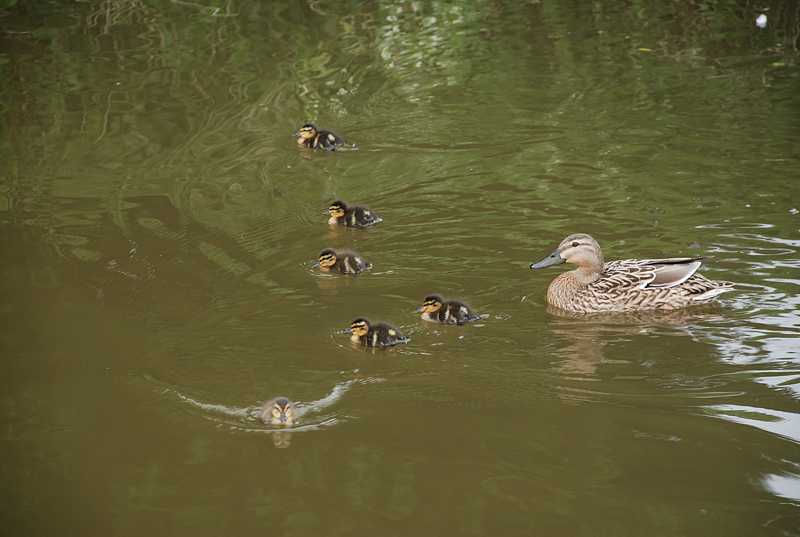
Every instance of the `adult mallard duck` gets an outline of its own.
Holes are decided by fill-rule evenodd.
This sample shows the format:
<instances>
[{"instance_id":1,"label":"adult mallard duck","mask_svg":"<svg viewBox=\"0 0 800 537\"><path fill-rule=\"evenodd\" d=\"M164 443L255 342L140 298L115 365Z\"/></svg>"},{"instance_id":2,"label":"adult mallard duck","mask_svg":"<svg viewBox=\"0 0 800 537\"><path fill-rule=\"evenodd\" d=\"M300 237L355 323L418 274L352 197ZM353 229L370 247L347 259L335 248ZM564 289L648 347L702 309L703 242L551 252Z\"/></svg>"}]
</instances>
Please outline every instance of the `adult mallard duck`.
<instances>
[{"instance_id":1,"label":"adult mallard duck","mask_svg":"<svg viewBox=\"0 0 800 537\"><path fill-rule=\"evenodd\" d=\"M559 275L551 283L547 292L547 303L563 310L574 313L621 312L644 310L672 310L708 302L722 293L732 290L734 284L730 282L709 280L696 272L702 264L701 258L669 258L665 259L621 260L605 263L599 244L588 234L574 234L565 238L554 252L538 262L530 265L530 269L539 269L567 262L577 265L577 269Z\"/></svg>"}]
</instances>

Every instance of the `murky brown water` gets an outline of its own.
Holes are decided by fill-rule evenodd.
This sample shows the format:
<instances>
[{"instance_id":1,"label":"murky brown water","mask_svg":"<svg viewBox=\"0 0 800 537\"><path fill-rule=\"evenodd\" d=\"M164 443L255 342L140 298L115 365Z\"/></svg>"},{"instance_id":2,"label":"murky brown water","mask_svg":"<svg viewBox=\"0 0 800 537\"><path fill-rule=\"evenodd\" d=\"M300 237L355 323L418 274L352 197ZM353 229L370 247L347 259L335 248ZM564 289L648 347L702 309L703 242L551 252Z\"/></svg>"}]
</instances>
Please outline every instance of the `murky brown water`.
<instances>
[{"instance_id":1,"label":"murky brown water","mask_svg":"<svg viewBox=\"0 0 800 537\"><path fill-rule=\"evenodd\" d=\"M118 2L24 3L2 12L0 182L3 374L0 378L1 526L11 535L800 535L800 121L800 83L791 3L771 3L767 29L754 27L755 9L730 2L380 2ZM741 283L719 306L671 315L565 319L546 310L543 291L559 269L533 273L526 267L576 230L599 238L608 258L707 255L704 275ZM354 349L338 331L359 315L392 322L413 338L406 346L378 353ZM433 290L467 301L488 318L470 327L441 327L422 323L412 311ZM364 203L383 215L385 223L365 231L330 230L322 212L334 197ZM355 248L376 267L358 278L324 277L310 267L318 252L325 246ZM359 151L312 155L297 148L289 134L310 119L360 145ZM302 423L280 434L253 419L258 404L278 394L301 402Z\"/></svg>"}]
</instances>

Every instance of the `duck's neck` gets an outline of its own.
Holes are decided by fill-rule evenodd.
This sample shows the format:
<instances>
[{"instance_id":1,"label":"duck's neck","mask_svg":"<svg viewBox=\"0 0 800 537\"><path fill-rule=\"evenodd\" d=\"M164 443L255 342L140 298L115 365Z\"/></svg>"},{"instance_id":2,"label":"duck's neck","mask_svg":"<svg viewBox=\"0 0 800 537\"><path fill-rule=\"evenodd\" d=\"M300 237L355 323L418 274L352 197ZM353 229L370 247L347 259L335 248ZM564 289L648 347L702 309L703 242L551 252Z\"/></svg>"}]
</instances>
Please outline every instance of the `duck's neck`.
<instances>
[{"instance_id":1,"label":"duck's neck","mask_svg":"<svg viewBox=\"0 0 800 537\"><path fill-rule=\"evenodd\" d=\"M602 266L598 267L594 266L579 266L576 270L572 271L573 278L581 285L587 285L597 280L601 277L602 270Z\"/></svg>"}]
</instances>

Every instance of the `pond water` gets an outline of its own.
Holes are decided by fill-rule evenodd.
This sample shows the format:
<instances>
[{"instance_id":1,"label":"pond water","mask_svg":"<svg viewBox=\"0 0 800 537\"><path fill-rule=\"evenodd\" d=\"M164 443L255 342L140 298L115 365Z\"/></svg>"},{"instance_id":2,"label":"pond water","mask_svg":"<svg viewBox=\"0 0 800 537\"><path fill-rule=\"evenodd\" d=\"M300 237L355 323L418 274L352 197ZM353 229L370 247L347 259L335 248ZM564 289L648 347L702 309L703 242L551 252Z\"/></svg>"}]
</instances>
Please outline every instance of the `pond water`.
<instances>
[{"instance_id":1,"label":"pond water","mask_svg":"<svg viewBox=\"0 0 800 537\"><path fill-rule=\"evenodd\" d=\"M615 535L800 535L800 71L797 65L797 15L793 2L664 2L660 1L280 2L107 0L103 2L22 2L0 11L0 215L2 302L0 401L2 502L0 524L12 535ZM566 317L545 307L546 285L562 268L533 272L527 269L572 232L588 232L600 241L607 259L705 255L704 276L738 283L718 304L668 315ZM354 348L341 332L358 315L390 322L412 338L408 345L380 352ZM422 322L413 311L431 291L466 301L485 317L471 326L444 327ZM323 247L354 248L375 266L359 277L322 276L311 265ZM323 211L336 197L370 206L385 222L368 230L331 229ZM316 153L298 148L290 134L309 119L359 145L356 151ZM259 404L280 394L300 403L301 421L281 431L255 420ZM770 22L761 30L753 22L763 10Z\"/></svg>"}]
</instances>

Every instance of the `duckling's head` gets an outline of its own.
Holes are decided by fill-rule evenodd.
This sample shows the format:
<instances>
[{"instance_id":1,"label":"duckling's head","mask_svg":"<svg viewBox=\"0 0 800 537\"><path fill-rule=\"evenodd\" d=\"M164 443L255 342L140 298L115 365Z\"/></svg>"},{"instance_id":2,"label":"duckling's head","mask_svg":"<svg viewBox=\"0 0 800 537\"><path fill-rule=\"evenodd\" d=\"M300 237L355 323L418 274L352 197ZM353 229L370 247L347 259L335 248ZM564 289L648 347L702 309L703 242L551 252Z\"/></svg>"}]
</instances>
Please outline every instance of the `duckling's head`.
<instances>
[{"instance_id":1,"label":"duckling's head","mask_svg":"<svg viewBox=\"0 0 800 537\"><path fill-rule=\"evenodd\" d=\"M316 126L311 123L307 123L300 127L296 134L300 140L307 140L315 138L317 134L318 130Z\"/></svg>"},{"instance_id":2,"label":"duckling's head","mask_svg":"<svg viewBox=\"0 0 800 537\"><path fill-rule=\"evenodd\" d=\"M320 252L318 259L319 264L321 269L327 270L331 267L336 264L337 260L337 253L333 249L327 248Z\"/></svg>"},{"instance_id":3,"label":"duckling's head","mask_svg":"<svg viewBox=\"0 0 800 537\"><path fill-rule=\"evenodd\" d=\"M530 269L538 269L567 262L574 264L583 269L589 269L598 272L602 272L604 263L602 252L597 241L587 234L579 234L571 234L563 240L555 251L540 261L530 265Z\"/></svg>"},{"instance_id":4,"label":"duckling's head","mask_svg":"<svg viewBox=\"0 0 800 537\"><path fill-rule=\"evenodd\" d=\"M426 313L430 314L434 313L443 307L444 303L444 299L440 295L434 294L425 297L423 303L416 311L419 313Z\"/></svg>"},{"instance_id":5,"label":"duckling's head","mask_svg":"<svg viewBox=\"0 0 800 537\"><path fill-rule=\"evenodd\" d=\"M370 323L367 319L363 318L357 318L351 322L349 329L347 331L356 337L361 337L366 336L368 332L370 327Z\"/></svg>"},{"instance_id":6,"label":"duckling's head","mask_svg":"<svg viewBox=\"0 0 800 537\"><path fill-rule=\"evenodd\" d=\"M275 425L293 425L295 417L293 404L286 397L279 397L273 400L272 408L268 409L271 417L271 423Z\"/></svg>"},{"instance_id":7,"label":"duckling's head","mask_svg":"<svg viewBox=\"0 0 800 537\"><path fill-rule=\"evenodd\" d=\"M340 218L344 216L348 208L345 202L340 200L336 200L330 204L328 209L329 213L332 218Z\"/></svg>"}]
</instances>

